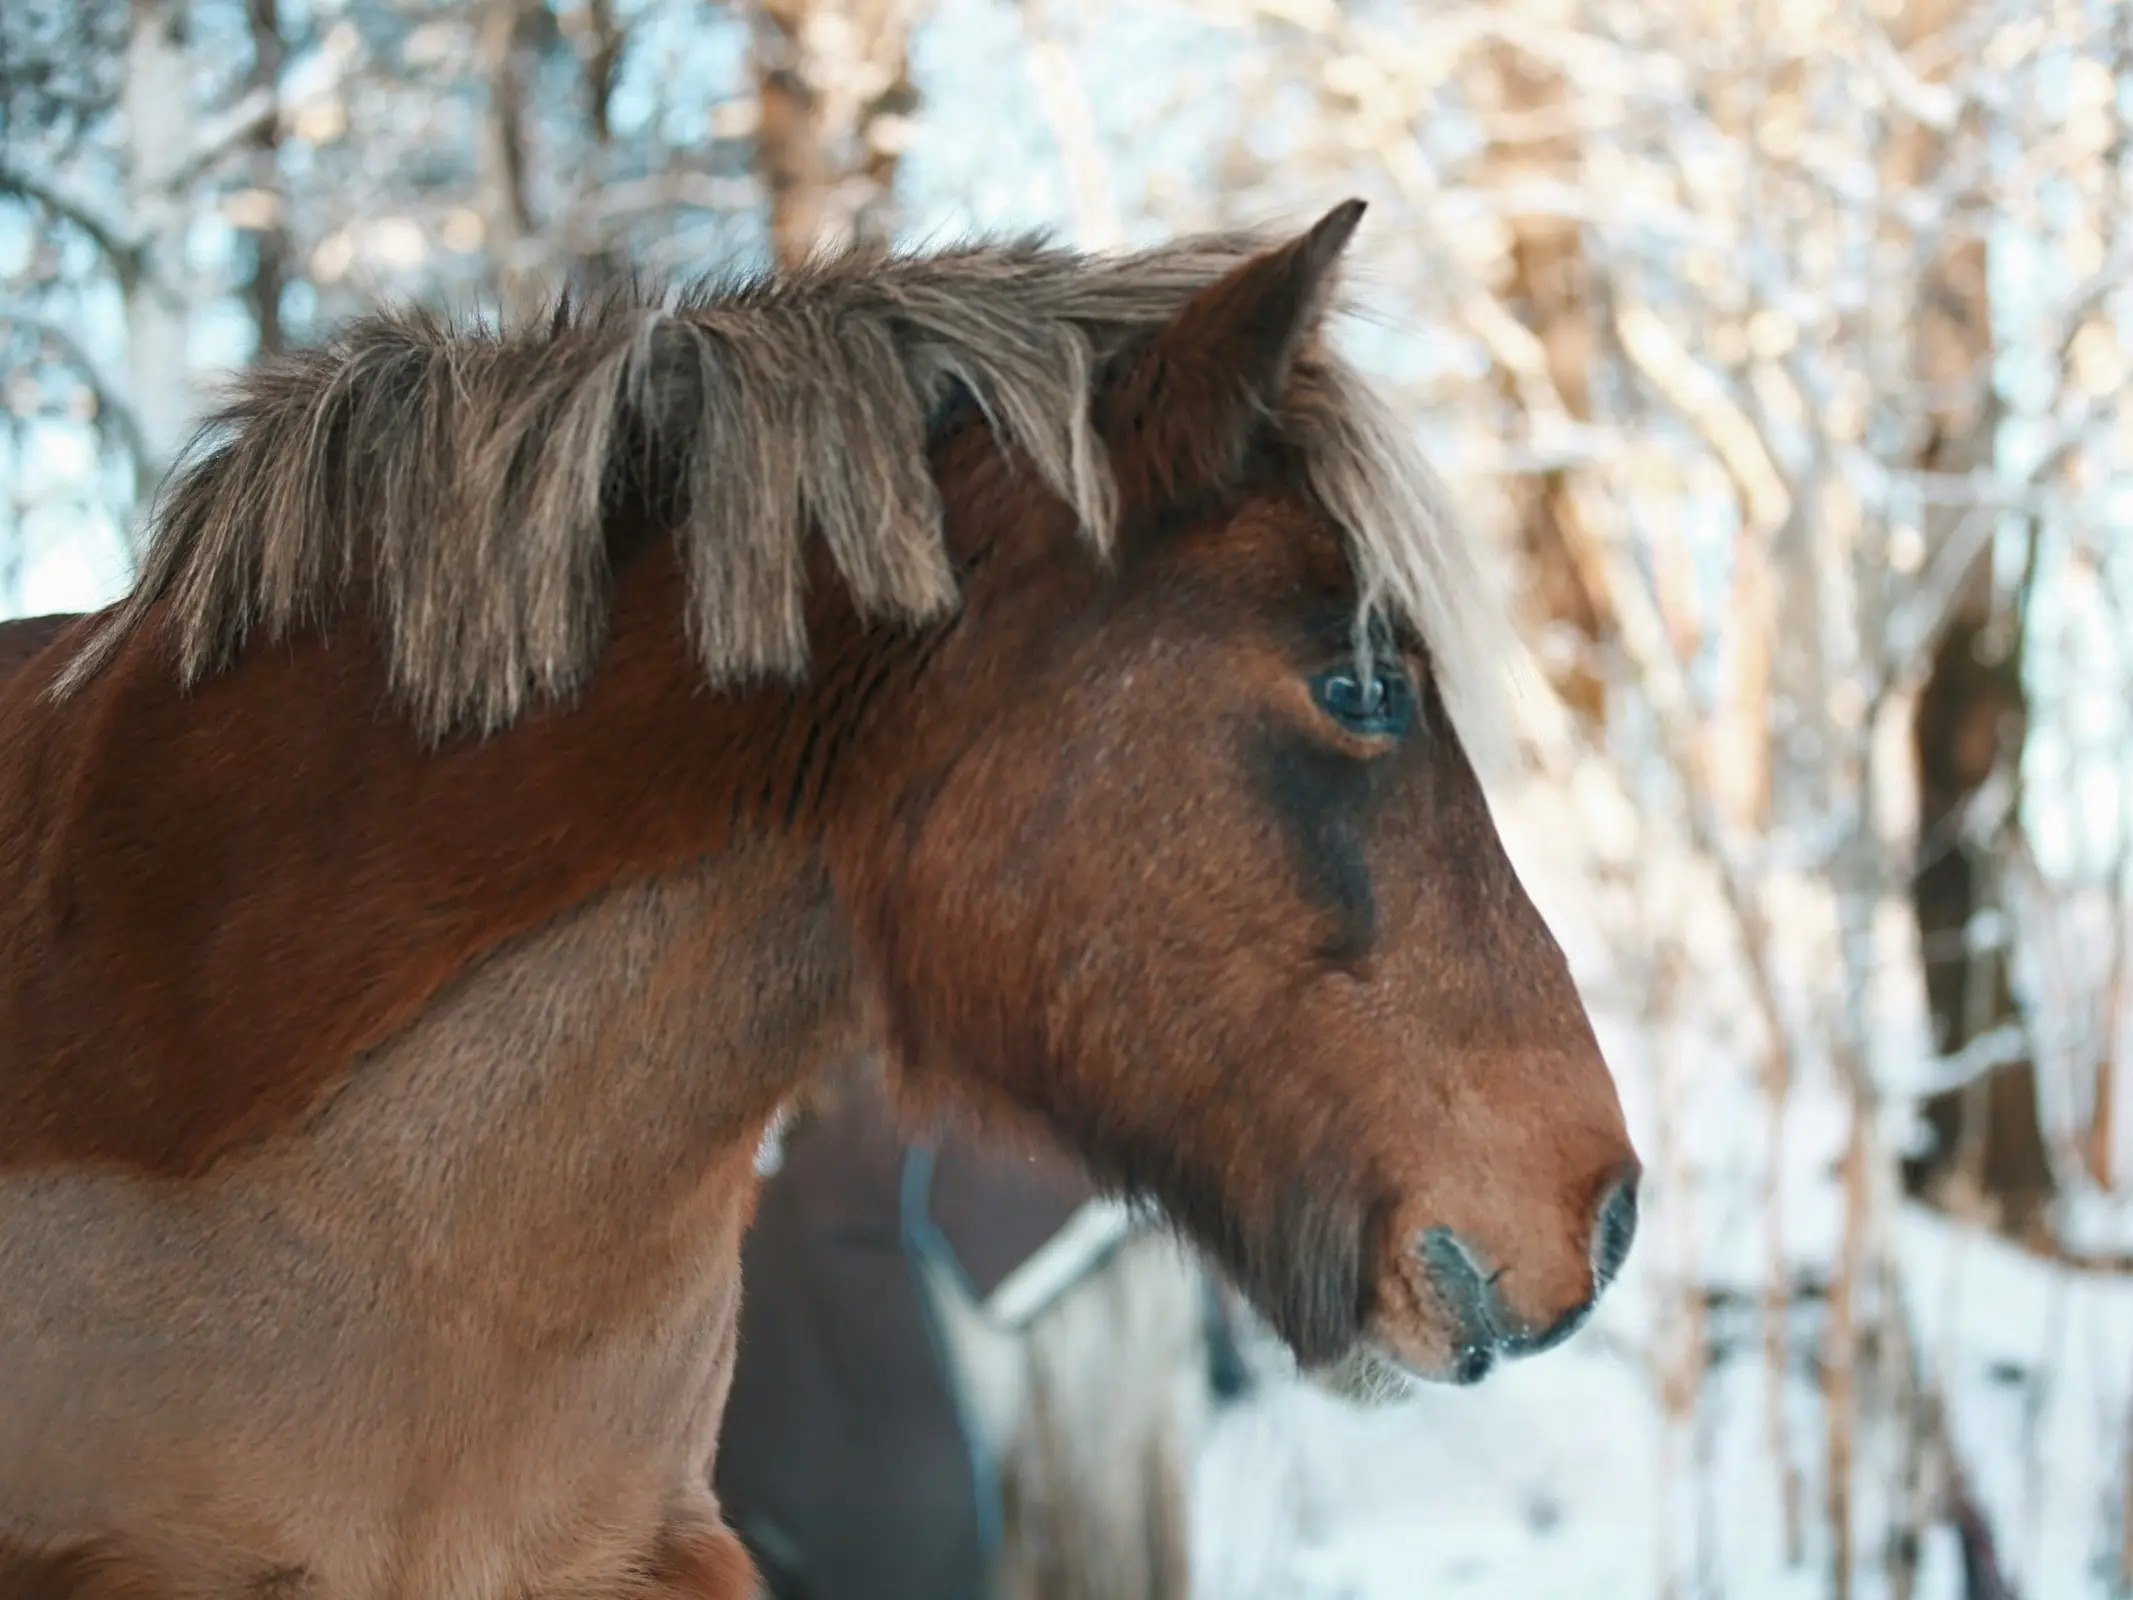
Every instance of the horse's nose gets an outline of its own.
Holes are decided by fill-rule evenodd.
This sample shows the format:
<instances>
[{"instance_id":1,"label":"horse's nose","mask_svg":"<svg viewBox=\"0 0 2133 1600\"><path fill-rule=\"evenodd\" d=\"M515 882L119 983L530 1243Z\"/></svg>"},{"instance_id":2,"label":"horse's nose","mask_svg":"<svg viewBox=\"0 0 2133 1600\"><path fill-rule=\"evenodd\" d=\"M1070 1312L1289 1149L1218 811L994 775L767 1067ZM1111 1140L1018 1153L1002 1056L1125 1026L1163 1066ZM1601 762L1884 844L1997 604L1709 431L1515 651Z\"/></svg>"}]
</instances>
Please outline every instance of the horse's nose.
<instances>
[{"instance_id":1,"label":"horse's nose","mask_svg":"<svg viewBox=\"0 0 2133 1600\"><path fill-rule=\"evenodd\" d=\"M1416 1248L1429 1281L1454 1326L1454 1381L1471 1385L1487 1375L1506 1339L1494 1275L1484 1271L1476 1253L1451 1229L1437 1226L1425 1232Z\"/></svg>"},{"instance_id":2,"label":"horse's nose","mask_svg":"<svg viewBox=\"0 0 2133 1600\"><path fill-rule=\"evenodd\" d=\"M1484 1257L1449 1228L1432 1228L1422 1238L1417 1249L1433 1288L1457 1327L1454 1379L1469 1384L1485 1376L1499 1357L1513 1358L1537 1354L1568 1340L1590 1317L1600 1296L1622 1269L1632 1246L1637 1224L1639 1169L1632 1162L1616 1173L1603 1188L1590 1243L1590 1295L1538 1332L1522 1331L1519 1319L1506 1306L1499 1287L1503 1273L1484 1270Z\"/></svg>"}]
</instances>

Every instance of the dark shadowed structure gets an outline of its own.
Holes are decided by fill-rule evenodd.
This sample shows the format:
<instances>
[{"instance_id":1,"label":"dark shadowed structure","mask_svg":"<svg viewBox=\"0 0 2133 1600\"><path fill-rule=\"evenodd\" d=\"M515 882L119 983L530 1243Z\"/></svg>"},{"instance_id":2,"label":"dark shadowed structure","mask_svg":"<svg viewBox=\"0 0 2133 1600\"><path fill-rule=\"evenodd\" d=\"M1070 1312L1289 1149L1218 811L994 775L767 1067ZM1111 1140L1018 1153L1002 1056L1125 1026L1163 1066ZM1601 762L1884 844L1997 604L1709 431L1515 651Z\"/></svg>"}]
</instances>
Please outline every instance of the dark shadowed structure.
<instances>
[{"instance_id":1,"label":"dark shadowed structure","mask_svg":"<svg viewBox=\"0 0 2133 1600\"><path fill-rule=\"evenodd\" d=\"M780 1164L766 1183L743 1254L744 1294L736 1372L721 1439L716 1482L721 1502L778 1600L866 1594L881 1600L936 1600L997 1595L1006 1600L1183 1600L1189 1592L1188 1485L1200 1418L1214 1396L1235 1393L1241 1377L1219 1304L1196 1265L1179 1251L1152 1251L1109 1222L1092 1185L1056 1163L989 1149L954 1128L922 1142L905 1136L871 1074L817 1105L783 1138Z\"/></svg>"}]
</instances>

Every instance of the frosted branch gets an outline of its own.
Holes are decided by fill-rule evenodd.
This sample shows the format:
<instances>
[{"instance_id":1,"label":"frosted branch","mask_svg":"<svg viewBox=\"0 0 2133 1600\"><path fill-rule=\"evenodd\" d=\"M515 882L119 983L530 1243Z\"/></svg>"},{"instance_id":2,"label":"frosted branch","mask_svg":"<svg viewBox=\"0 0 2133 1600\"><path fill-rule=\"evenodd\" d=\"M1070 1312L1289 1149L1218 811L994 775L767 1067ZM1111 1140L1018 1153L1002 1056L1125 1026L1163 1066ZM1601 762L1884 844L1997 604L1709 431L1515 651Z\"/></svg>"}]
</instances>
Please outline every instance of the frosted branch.
<instances>
[{"instance_id":1,"label":"frosted branch","mask_svg":"<svg viewBox=\"0 0 2133 1600\"><path fill-rule=\"evenodd\" d=\"M36 338L56 352L60 360L89 388L95 399L99 421L127 453L137 485L152 480L154 460L137 413L125 395L124 386L107 372L93 354L65 327L35 309L14 302L0 301L0 322Z\"/></svg>"},{"instance_id":2,"label":"frosted branch","mask_svg":"<svg viewBox=\"0 0 2133 1600\"><path fill-rule=\"evenodd\" d=\"M9 194L29 202L80 230L99 247L124 282L138 277L143 257L143 244L123 220L68 188L64 183L11 160L0 158L0 194Z\"/></svg>"},{"instance_id":3,"label":"frosted branch","mask_svg":"<svg viewBox=\"0 0 2133 1600\"><path fill-rule=\"evenodd\" d=\"M182 192L203 177L225 157L250 143L263 129L273 126L281 114L280 101L269 88L255 88L226 110L205 122L199 129L190 149L172 168L168 184L174 192Z\"/></svg>"}]
</instances>

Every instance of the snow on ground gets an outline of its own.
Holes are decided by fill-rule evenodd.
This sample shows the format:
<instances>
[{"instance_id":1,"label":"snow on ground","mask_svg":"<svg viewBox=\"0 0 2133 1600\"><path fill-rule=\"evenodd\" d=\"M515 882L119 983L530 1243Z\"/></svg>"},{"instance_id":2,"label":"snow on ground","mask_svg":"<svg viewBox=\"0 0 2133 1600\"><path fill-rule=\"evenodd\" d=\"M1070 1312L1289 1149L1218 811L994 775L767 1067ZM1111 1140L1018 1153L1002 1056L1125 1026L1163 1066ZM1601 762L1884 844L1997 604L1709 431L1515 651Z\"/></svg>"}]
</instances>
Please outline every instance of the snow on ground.
<instances>
[{"instance_id":1,"label":"snow on ground","mask_svg":"<svg viewBox=\"0 0 2133 1600\"><path fill-rule=\"evenodd\" d=\"M2116 1530L2127 1503L2126 1473L2133 1438L2133 1279L2054 1269L1997 1239L1955 1228L1936 1216L1912 1209L1900 1221L1900 1236L1920 1342L1953 1394L1950 1423L1959 1450L2007 1546L2003 1559L2024 1578L2023 1593L2042 1599L2110 1594L2101 1565L2100 1532Z\"/></svg>"},{"instance_id":2,"label":"snow on ground","mask_svg":"<svg viewBox=\"0 0 2133 1600\"><path fill-rule=\"evenodd\" d=\"M1367 1413L1288 1382L1276 1385L1218 1420L1196 1482L1201 1600L1458 1600L1657 1600L1673 1572L1680 1593L1746 1600L1815 1600L1828 1593L1829 1543L1823 1525L1822 1410L1808 1361L1821 1319L1801 1310L1786 1392L1791 1449L1807 1510L1804 1560L1785 1561L1779 1487L1765 1427L1766 1381L1752 1321L1705 1382L1695 1424L1668 1427L1651 1372L1620 1331L1634 1316L1609 1314L1558 1352L1502 1370L1476 1389L1424 1388L1400 1407ZM1914 1210L1899 1225L1910 1280L1940 1305L1914 1307L1922 1345L1951 1396L1950 1425L2019 1592L2031 1600L2104 1600L2111 1495L2123 1495L2124 1420L2133 1383L2133 1284L2060 1271ZM1868 1555L1894 1476L1894 1441L1863 1440L1857 1518ZM1952 1532L1942 1524L1926 1538L1918 1600L1962 1600L1962 1576ZM1870 1600L1887 1593L1867 1558L1858 1596Z\"/></svg>"}]
</instances>

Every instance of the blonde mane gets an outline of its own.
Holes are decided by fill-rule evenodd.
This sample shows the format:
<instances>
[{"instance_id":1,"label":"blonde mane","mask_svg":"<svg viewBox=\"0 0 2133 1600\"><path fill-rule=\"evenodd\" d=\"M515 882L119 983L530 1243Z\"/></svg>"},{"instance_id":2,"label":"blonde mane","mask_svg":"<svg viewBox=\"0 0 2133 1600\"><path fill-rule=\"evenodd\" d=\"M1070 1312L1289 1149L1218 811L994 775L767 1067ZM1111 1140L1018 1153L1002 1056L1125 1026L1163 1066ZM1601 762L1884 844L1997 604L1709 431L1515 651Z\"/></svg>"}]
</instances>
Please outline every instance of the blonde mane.
<instances>
[{"instance_id":1,"label":"blonde mane","mask_svg":"<svg viewBox=\"0 0 2133 1600\"><path fill-rule=\"evenodd\" d=\"M1127 255L1087 256L1027 239L910 256L860 251L772 277L702 285L670 297L632 290L516 330L458 329L421 310L366 316L326 346L247 372L162 496L138 586L106 615L53 693L70 694L164 601L184 683L221 668L245 641L320 623L359 585L377 614L394 689L426 737L506 727L539 696L569 696L591 671L604 635L610 588L604 531L616 491L653 462L675 491L676 530L689 576L689 634L712 686L807 672L802 553L817 530L862 613L918 625L950 612L957 598L927 453L929 421L959 384L1104 552L1112 536L1114 485L1091 421L1091 397L1107 357L1166 323L1198 291L1277 240L1224 234ZM1427 641L1456 721L1487 722L1478 691L1502 664L1471 555L1405 425L1323 341L1303 355L1279 429L1302 454L1312 492L1346 531L1366 610L1402 620Z\"/></svg>"}]
</instances>

